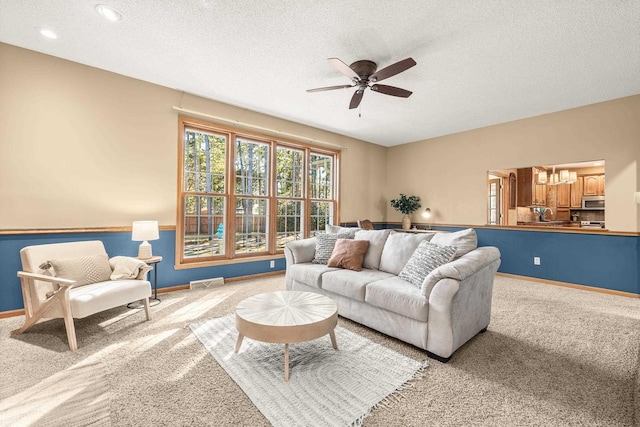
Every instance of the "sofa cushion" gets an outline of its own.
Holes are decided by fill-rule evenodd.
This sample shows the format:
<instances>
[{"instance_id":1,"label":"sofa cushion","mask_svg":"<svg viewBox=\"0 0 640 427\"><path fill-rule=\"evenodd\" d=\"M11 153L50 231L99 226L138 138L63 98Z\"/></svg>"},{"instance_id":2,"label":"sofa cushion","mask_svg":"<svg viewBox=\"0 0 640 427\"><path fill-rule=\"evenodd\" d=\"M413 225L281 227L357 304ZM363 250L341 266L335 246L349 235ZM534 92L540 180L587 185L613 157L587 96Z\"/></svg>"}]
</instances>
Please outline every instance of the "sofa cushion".
<instances>
[{"instance_id":1,"label":"sofa cushion","mask_svg":"<svg viewBox=\"0 0 640 427\"><path fill-rule=\"evenodd\" d=\"M426 322L428 318L428 299L422 295L421 291L411 283L396 277L392 277L381 280L371 283L366 286L365 302L377 307L421 321Z\"/></svg>"},{"instance_id":2,"label":"sofa cushion","mask_svg":"<svg viewBox=\"0 0 640 427\"><path fill-rule=\"evenodd\" d=\"M451 246L456 247L457 250L454 258L458 258L477 248L477 236L475 230L471 228L466 229L451 233L436 233L430 241L433 243L443 246Z\"/></svg>"},{"instance_id":3,"label":"sofa cushion","mask_svg":"<svg viewBox=\"0 0 640 427\"><path fill-rule=\"evenodd\" d=\"M379 270L398 275L402 270L421 241L429 241L433 237L434 233L409 233L392 231L389 235L384 246L381 256Z\"/></svg>"},{"instance_id":4,"label":"sofa cushion","mask_svg":"<svg viewBox=\"0 0 640 427\"><path fill-rule=\"evenodd\" d=\"M110 280L110 276L112 272L107 255L99 254L70 258L52 259L47 262L53 270L53 275L57 277L68 279L77 281L75 287L83 286L94 283Z\"/></svg>"},{"instance_id":5,"label":"sofa cushion","mask_svg":"<svg viewBox=\"0 0 640 427\"><path fill-rule=\"evenodd\" d=\"M358 227L348 227L338 226L327 224L326 223L325 228L326 233L335 234L346 232L356 234L354 233L362 229Z\"/></svg>"},{"instance_id":6,"label":"sofa cushion","mask_svg":"<svg viewBox=\"0 0 640 427\"><path fill-rule=\"evenodd\" d=\"M426 241L422 241L418 246L409 260L398 276L402 279L408 281L418 288L421 288L424 280L430 272L442 265L450 262L454 257L456 253L456 248L449 246L442 246Z\"/></svg>"},{"instance_id":7,"label":"sofa cushion","mask_svg":"<svg viewBox=\"0 0 640 427\"><path fill-rule=\"evenodd\" d=\"M365 294L366 286L370 283L387 278L394 277L392 274L374 270L365 269L359 272L348 270L342 270L327 272L322 275L322 289L353 299L361 301L365 301Z\"/></svg>"},{"instance_id":8,"label":"sofa cushion","mask_svg":"<svg viewBox=\"0 0 640 427\"><path fill-rule=\"evenodd\" d=\"M340 270L338 269L321 264L305 263L298 264L295 264L288 267L288 273L292 279L301 283L318 288L322 288L322 276L325 272Z\"/></svg>"},{"instance_id":9,"label":"sofa cushion","mask_svg":"<svg viewBox=\"0 0 640 427\"><path fill-rule=\"evenodd\" d=\"M362 265L365 254L369 246L369 241L363 240L358 241L350 239L338 239L335 244L335 246L331 256L328 261L327 265L330 267L335 267L358 271L362 271Z\"/></svg>"},{"instance_id":10,"label":"sofa cushion","mask_svg":"<svg viewBox=\"0 0 640 427\"><path fill-rule=\"evenodd\" d=\"M360 230L355 233L355 240L367 240L370 242L369 247L365 255L363 263L363 267L369 269L374 269L378 270L380 266L380 260L385 243L391 231L392 230Z\"/></svg>"},{"instance_id":11,"label":"sofa cushion","mask_svg":"<svg viewBox=\"0 0 640 427\"><path fill-rule=\"evenodd\" d=\"M348 233L341 233L337 234L327 233L320 233L316 235L316 247L314 257L311 263L318 264L327 264L335 246L337 239L353 239L355 232L354 234Z\"/></svg>"}]
</instances>

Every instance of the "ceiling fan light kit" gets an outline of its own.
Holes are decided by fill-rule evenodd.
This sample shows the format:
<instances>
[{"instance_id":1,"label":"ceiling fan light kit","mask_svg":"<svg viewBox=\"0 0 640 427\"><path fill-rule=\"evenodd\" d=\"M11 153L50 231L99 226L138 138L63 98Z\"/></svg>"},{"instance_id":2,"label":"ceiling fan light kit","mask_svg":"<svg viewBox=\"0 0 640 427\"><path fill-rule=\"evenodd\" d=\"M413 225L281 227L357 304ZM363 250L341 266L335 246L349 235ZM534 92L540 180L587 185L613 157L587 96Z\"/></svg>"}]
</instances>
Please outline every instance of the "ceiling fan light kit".
<instances>
[{"instance_id":1,"label":"ceiling fan light kit","mask_svg":"<svg viewBox=\"0 0 640 427\"><path fill-rule=\"evenodd\" d=\"M328 58L328 61L339 71L351 79L352 85L342 85L310 89L306 92L315 92L340 89L357 87L357 88L350 101L349 109L354 109L359 106L364 94L365 89L369 88L373 91L384 94L399 97L407 98L413 93L405 89L392 86L377 84L377 82L386 79L402 72L416 65L416 62L411 58L407 58L377 71L377 64L369 60L360 60L355 62L348 66L338 58Z\"/></svg>"}]
</instances>

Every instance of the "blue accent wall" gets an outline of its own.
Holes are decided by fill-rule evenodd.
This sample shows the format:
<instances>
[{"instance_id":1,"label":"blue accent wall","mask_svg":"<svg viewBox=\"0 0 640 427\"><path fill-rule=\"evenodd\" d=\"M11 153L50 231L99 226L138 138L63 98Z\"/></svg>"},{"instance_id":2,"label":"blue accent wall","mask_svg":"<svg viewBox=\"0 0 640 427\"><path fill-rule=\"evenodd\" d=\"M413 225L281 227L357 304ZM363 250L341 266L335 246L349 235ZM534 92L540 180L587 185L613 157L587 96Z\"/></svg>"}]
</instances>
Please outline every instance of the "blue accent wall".
<instances>
[{"instance_id":1,"label":"blue accent wall","mask_svg":"<svg viewBox=\"0 0 640 427\"><path fill-rule=\"evenodd\" d=\"M477 228L479 246L497 246L501 252L500 272L632 293L640 294L640 236L625 236L598 234L570 233L500 229ZM130 232L103 232L99 233L70 233L11 235L0 235L0 312L24 308L20 285L16 274L21 268L19 252L24 246L85 240L102 240L109 256L122 255L136 256L139 243L131 241ZM269 268L269 260L178 270L174 269L175 261L175 231L160 231L160 239L152 242L153 254L163 256L163 261L158 264L158 289L187 284L191 281L216 277L229 278L285 270L285 258L275 258L275 268ZM440 230L455 231L463 227L433 227ZM535 266L532 259L536 256L541 257L541 265ZM389 224L381 227L397 228L397 225Z\"/></svg>"},{"instance_id":2,"label":"blue accent wall","mask_svg":"<svg viewBox=\"0 0 640 427\"><path fill-rule=\"evenodd\" d=\"M501 251L501 264L499 271L505 273L626 292L640 294L639 262L640 258L640 236L629 236L598 234L553 232L482 228L477 228L478 246L496 246ZM456 231L462 228L444 227L435 227L441 230ZM533 257L541 257L541 265L533 265Z\"/></svg>"},{"instance_id":3,"label":"blue accent wall","mask_svg":"<svg viewBox=\"0 0 640 427\"><path fill-rule=\"evenodd\" d=\"M17 272L22 269L19 252L24 247L32 245L92 240L102 240L109 256L123 255L136 256L138 250L139 242L131 241L131 232L102 232L100 233L66 233L15 235L0 235L0 312L19 309L23 308L22 292ZM158 289L188 284L190 281L218 277L230 278L277 271L285 271L285 258L274 258L275 268L269 268L270 260L255 261L217 266L175 270L175 231L170 231L160 231L160 239L152 242L153 255L163 256L162 262L156 264L158 277Z\"/></svg>"},{"instance_id":4,"label":"blue accent wall","mask_svg":"<svg viewBox=\"0 0 640 427\"><path fill-rule=\"evenodd\" d=\"M501 264L499 272L632 293L640 295L640 236L631 236L579 233L546 232L541 230L532 231L494 228L476 228L479 246L495 246L501 251ZM466 227L448 227L434 226L433 230L458 231ZM399 228L399 224L387 223L382 228ZM537 266L533 264L533 257L541 257L541 264Z\"/></svg>"}]
</instances>

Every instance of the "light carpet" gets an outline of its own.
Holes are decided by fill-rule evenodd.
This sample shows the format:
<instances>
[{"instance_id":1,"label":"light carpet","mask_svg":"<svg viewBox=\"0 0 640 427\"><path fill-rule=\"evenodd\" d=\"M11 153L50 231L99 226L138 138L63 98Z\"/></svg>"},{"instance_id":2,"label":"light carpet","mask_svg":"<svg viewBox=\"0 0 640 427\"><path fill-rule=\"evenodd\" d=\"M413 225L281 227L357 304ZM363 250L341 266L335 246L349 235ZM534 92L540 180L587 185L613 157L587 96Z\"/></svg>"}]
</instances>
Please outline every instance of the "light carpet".
<instances>
[{"instance_id":1,"label":"light carpet","mask_svg":"<svg viewBox=\"0 0 640 427\"><path fill-rule=\"evenodd\" d=\"M68 427L79 426L110 426L110 392L103 363L89 360L81 362L55 374L48 378L31 386L19 393L12 395L0 401L0 426L10 426L14 427L35 425L41 427L49 427L62 426ZM6 395L2 389L15 387L5 382L0 388L0 396Z\"/></svg>"},{"instance_id":2,"label":"light carpet","mask_svg":"<svg viewBox=\"0 0 640 427\"><path fill-rule=\"evenodd\" d=\"M446 364L430 359L423 378L412 381L412 387L402 391L403 398L388 406L377 406L363 421L364 427L460 427L567 426L640 427L640 299L602 294L497 276L494 287L491 322L486 333L480 334L461 347ZM34 405L22 398L55 382L61 387L73 387L71 369L100 361L109 391L110 424L114 427L209 427L269 427L270 423L235 382L202 345L187 325L233 313L239 302L252 295L284 289L284 276L276 276L228 283L223 286L172 292L161 295L162 302L152 308L153 321L145 321L144 312L120 307L75 321L79 347L77 352L69 352L63 319L38 323L25 334L13 336L9 333L23 324L24 316L0 319L0 402L13 403L0 409L0 417L22 410L21 404ZM424 351L340 317L339 326L416 361L426 360ZM82 394L59 396L54 400L41 399L43 417L18 424L38 426L75 405ZM75 416L82 417L91 408L77 406ZM67 427L73 424L62 422L56 425ZM99 422L97 417L85 423Z\"/></svg>"},{"instance_id":3,"label":"light carpet","mask_svg":"<svg viewBox=\"0 0 640 427\"><path fill-rule=\"evenodd\" d=\"M233 353L238 335L233 315L221 317L190 325L193 332L216 360L242 389L265 417L275 426L359 426L372 408L406 386L410 380L420 376L427 363L416 361L340 327L335 330L339 351L333 350L328 336L311 341L290 345L290 379L288 383L284 381L284 346L280 344L271 344L245 339L239 353Z\"/></svg>"}]
</instances>

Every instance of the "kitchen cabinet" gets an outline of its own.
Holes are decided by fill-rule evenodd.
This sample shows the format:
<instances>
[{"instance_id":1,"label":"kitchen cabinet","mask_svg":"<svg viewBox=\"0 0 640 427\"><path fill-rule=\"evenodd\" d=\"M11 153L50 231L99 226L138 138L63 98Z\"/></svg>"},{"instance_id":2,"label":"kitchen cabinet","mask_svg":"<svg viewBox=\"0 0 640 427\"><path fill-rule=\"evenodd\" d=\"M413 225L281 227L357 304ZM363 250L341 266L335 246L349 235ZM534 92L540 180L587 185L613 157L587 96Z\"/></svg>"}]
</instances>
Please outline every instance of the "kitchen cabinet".
<instances>
[{"instance_id":1,"label":"kitchen cabinet","mask_svg":"<svg viewBox=\"0 0 640 427\"><path fill-rule=\"evenodd\" d=\"M605 175L587 175L583 177L583 196L600 196L604 195L605 179Z\"/></svg>"},{"instance_id":2,"label":"kitchen cabinet","mask_svg":"<svg viewBox=\"0 0 640 427\"><path fill-rule=\"evenodd\" d=\"M534 184L535 188L535 192L534 203L536 205L542 205L542 206L546 205L547 201L547 186L542 184Z\"/></svg>"},{"instance_id":3,"label":"kitchen cabinet","mask_svg":"<svg viewBox=\"0 0 640 427\"><path fill-rule=\"evenodd\" d=\"M583 183L583 177L578 177L576 182L570 184L570 207L574 209L582 209Z\"/></svg>"},{"instance_id":4,"label":"kitchen cabinet","mask_svg":"<svg viewBox=\"0 0 640 427\"><path fill-rule=\"evenodd\" d=\"M571 196L570 198L571 184L557 184L557 202L556 206L559 208L569 208L571 205Z\"/></svg>"},{"instance_id":5,"label":"kitchen cabinet","mask_svg":"<svg viewBox=\"0 0 640 427\"><path fill-rule=\"evenodd\" d=\"M567 208L558 208L556 212L555 219L557 221L570 221L570 210Z\"/></svg>"},{"instance_id":6,"label":"kitchen cabinet","mask_svg":"<svg viewBox=\"0 0 640 427\"><path fill-rule=\"evenodd\" d=\"M535 168L522 168L517 170L517 206L523 207L534 206L546 206L546 185L540 185L535 183L538 170Z\"/></svg>"}]
</instances>

